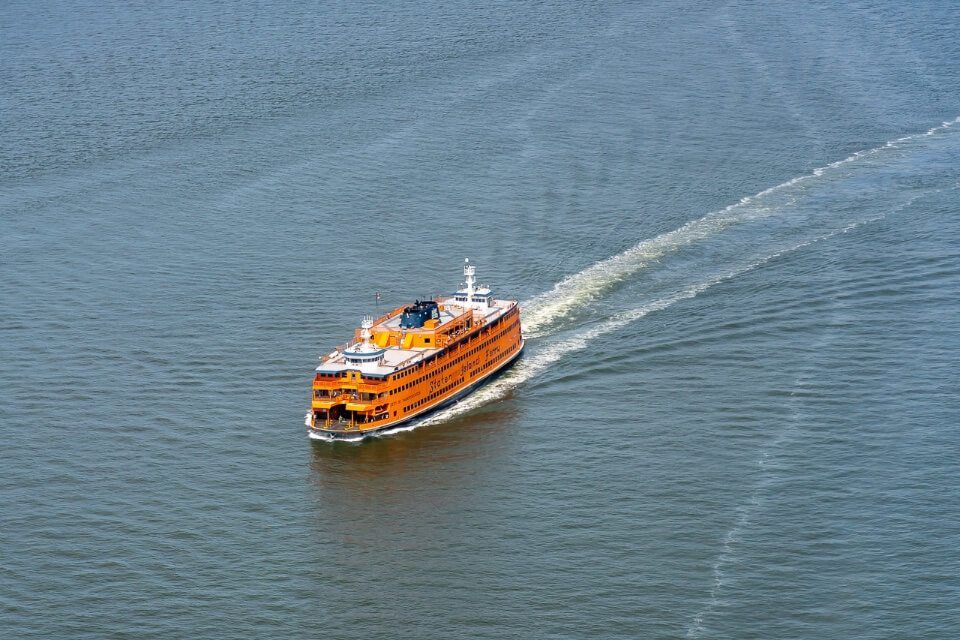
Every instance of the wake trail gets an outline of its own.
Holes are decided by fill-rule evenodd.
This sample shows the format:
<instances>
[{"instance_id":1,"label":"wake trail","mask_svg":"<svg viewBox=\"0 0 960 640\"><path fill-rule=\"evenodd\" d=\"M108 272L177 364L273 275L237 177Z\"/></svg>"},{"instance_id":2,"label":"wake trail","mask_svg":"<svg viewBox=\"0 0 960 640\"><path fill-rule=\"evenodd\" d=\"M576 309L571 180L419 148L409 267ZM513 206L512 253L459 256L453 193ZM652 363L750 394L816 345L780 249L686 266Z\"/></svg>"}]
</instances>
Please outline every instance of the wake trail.
<instances>
[{"instance_id":1,"label":"wake trail","mask_svg":"<svg viewBox=\"0 0 960 640\"><path fill-rule=\"evenodd\" d=\"M557 283L551 290L524 303L525 338L544 338L562 326L557 321L574 306L581 306L652 262L686 246L717 235L723 230L739 223L770 217L782 216L796 210L794 194L788 194L788 201L775 206L764 198L789 190L796 185L811 182L844 167L945 131L960 122L959 117L921 133L902 137L874 148L859 152L741 200L736 204L688 223L677 229L641 242L626 251L598 263ZM652 313L664 310L681 301L693 298L716 285L758 268L780 257L878 220L906 208L929 191L906 192L907 197L894 203L884 202L884 208L827 231L819 230L822 214L814 218L813 234L751 259L745 257L740 264L661 296L646 304L617 314L574 335L547 343L534 353L521 359L505 374L456 404L407 427L441 423L503 396L534 377L567 355L584 349L595 339L620 329Z\"/></svg>"},{"instance_id":2,"label":"wake trail","mask_svg":"<svg viewBox=\"0 0 960 640\"><path fill-rule=\"evenodd\" d=\"M538 345L536 351L520 359L511 369L456 404L400 428L378 434L387 435L447 421L504 396L570 354L584 349L593 341L648 316L695 297L714 286L759 268L777 258L880 219L906 207L931 189L902 188L898 181L919 176L927 180L931 168L910 154L889 162L883 154L944 132L960 122L960 117L918 134L901 137L874 148L861 151L743 199L719 211L715 211L675 229L639 243L625 251L594 264L580 272L562 279L551 289L523 303L525 339L545 338L567 327L560 321L575 307L583 307L650 264L693 244L721 243L720 252L690 265L689 273L712 269L718 271L689 284L674 283L672 291L653 295L654 300L611 316L577 333ZM761 236L741 238L721 231L752 222L764 225ZM802 197L802 190L817 185L828 187L826 192L813 190L814 206ZM854 219L844 221L838 212L851 205L859 205ZM950 145L948 158L940 164L950 170L955 166L955 148ZM834 196L826 207L815 201L825 196ZM772 239L779 247L769 246L766 252L757 240L770 244ZM878 202L871 198L877 194L887 199ZM844 173L841 169L871 169ZM864 202L869 213L862 212Z\"/></svg>"},{"instance_id":3,"label":"wake trail","mask_svg":"<svg viewBox=\"0 0 960 640\"><path fill-rule=\"evenodd\" d=\"M840 229L777 251L737 268L684 288L674 293L639 307L620 313L609 319L576 335L551 343L533 355L522 359L510 370L501 377L456 404L412 425L402 428L397 431L409 430L421 426L442 423L504 396L515 388L531 379L567 355L585 349L593 340L620 329L650 314L664 310L679 302L693 298L714 286L756 269L780 257L840 234L847 232L884 216L880 216L850 224Z\"/></svg>"},{"instance_id":4,"label":"wake trail","mask_svg":"<svg viewBox=\"0 0 960 640\"><path fill-rule=\"evenodd\" d=\"M785 210L772 196L789 196L790 192L818 178L828 177L842 169L883 153L940 133L960 123L960 116L925 132L901 137L874 148L857 152L843 159L815 169L811 173L796 177L741 200L724 208L689 222L676 229L642 241L621 253L596 263L579 272L562 279L550 290L538 295L524 303L524 332L527 337L540 337L547 334L550 327L567 315L571 310L598 297L636 272L666 256L688 246L716 235L729 227L750 221L776 215Z\"/></svg>"}]
</instances>

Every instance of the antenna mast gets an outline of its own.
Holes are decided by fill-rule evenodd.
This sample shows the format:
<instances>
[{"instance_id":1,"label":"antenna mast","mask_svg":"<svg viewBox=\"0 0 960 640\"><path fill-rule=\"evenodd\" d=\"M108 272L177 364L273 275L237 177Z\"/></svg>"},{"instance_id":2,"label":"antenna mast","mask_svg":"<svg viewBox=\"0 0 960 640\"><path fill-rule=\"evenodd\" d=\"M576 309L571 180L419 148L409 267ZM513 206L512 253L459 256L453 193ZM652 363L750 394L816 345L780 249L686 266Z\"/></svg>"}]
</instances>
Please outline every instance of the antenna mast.
<instances>
[{"instance_id":1,"label":"antenna mast","mask_svg":"<svg viewBox=\"0 0 960 640\"><path fill-rule=\"evenodd\" d=\"M469 259L465 257L463 272L464 273L466 290L468 301L472 303L475 289L475 274L476 268L472 265L469 264Z\"/></svg>"}]
</instances>

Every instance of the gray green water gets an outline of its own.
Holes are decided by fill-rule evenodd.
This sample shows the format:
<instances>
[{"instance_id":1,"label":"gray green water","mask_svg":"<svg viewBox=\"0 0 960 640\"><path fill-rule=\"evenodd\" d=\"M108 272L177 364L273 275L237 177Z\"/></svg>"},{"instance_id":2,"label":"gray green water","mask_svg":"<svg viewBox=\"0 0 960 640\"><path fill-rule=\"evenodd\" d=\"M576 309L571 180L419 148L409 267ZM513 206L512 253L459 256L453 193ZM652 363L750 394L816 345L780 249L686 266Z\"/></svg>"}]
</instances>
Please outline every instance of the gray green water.
<instances>
[{"instance_id":1,"label":"gray green water","mask_svg":"<svg viewBox=\"0 0 960 640\"><path fill-rule=\"evenodd\" d=\"M0 6L0 559L0 636L11 638L948 638L960 627L960 398L960 6L952 2L748 3L679 2L143 3L12 1ZM390 304L451 289L464 255L478 263L482 280L525 304L528 354L509 374L428 425L358 445L310 442L302 423L315 356L346 338L380 291Z\"/></svg>"}]
</instances>

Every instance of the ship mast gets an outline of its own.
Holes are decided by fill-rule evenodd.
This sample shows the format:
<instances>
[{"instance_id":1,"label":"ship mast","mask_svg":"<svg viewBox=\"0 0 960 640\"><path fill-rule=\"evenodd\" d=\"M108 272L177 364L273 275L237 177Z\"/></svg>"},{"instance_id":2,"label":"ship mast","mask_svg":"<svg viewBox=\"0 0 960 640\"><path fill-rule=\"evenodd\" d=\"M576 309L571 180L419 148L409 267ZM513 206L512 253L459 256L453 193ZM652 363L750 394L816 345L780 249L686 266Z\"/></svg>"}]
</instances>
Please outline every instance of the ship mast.
<instances>
[{"instance_id":1,"label":"ship mast","mask_svg":"<svg viewBox=\"0 0 960 640\"><path fill-rule=\"evenodd\" d=\"M468 302L472 303L475 289L475 272L476 270L474 266L469 264L469 259L465 257L463 271L465 279L465 284Z\"/></svg>"},{"instance_id":2,"label":"ship mast","mask_svg":"<svg viewBox=\"0 0 960 640\"><path fill-rule=\"evenodd\" d=\"M373 348L370 342L372 334L370 330L373 325L373 318L369 316L364 316L361 325L361 346L360 348L366 351L373 350Z\"/></svg>"}]
</instances>

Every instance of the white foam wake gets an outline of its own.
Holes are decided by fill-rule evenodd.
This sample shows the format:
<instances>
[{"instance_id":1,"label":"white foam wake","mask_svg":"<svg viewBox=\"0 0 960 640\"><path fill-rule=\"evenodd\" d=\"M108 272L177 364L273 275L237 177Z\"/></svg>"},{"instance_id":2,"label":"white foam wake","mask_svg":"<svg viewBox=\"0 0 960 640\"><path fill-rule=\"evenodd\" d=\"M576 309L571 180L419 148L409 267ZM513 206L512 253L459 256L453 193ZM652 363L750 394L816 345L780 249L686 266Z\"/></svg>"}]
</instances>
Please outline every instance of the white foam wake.
<instances>
[{"instance_id":1,"label":"white foam wake","mask_svg":"<svg viewBox=\"0 0 960 640\"><path fill-rule=\"evenodd\" d=\"M764 201L771 195L785 193L792 202L789 188L863 159L943 131L960 122L959 117L921 133L892 140L879 147L855 153L843 159L745 198L726 208L690 222L675 230L641 242L626 251L597 263L558 282L552 289L524 303L524 331L527 338L543 337L572 308L597 297L605 291L650 263L683 247L711 237L730 226L782 213L790 208ZM537 375L568 354L584 349L594 340L651 314L693 297L715 285L757 268L779 257L881 218L886 214L852 222L845 226L793 244L747 263L736 266L641 306L618 314L576 334L547 344L533 354L520 360L512 369L455 405L382 435L415 429L420 426L441 423L504 396L512 390ZM915 198L910 198L903 206L909 205Z\"/></svg>"},{"instance_id":2,"label":"white foam wake","mask_svg":"<svg viewBox=\"0 0 960 640\"><path fill-rule=\"evenodd\" d=\"M681 301L693 298L714 286L760 267L772 260L878 219L882 216L855 222L836 230L771 253L759 259L684 288L674 293L639 307L620 313L605 321L568 338L551 343L533 355L522 359L509 371L501 377L475 392L462 401L404 429L408 430L424 425L441 423L504 396L513 389L534 377L565 356L584 349L595 339L620 329L652 313L663 310Z\"/></svg>"},{"instance_id":3,"label":"white foam wake","mask_svg":"<svg viewBox=\"0 0 960 640\"><path fill-rule=\"evenodd\" d=\"M640 242L623 252L601 261L558 282L552 289L537 296L524 303L524 330L527 337L538 337L544 335L549 327L562 318L572 309L599 296L605 291L653 262L684 247L712 236L730 226L776 214L780 209L773 203L764 202L771 196L780 195L814 178L818 178L857 162L884 152L941 132L960 122L960 116L922 133L901 137L874 148L857 152L843 159L813 170L810 174L802 175L742 199L738 202L685 224L677 229Z\"/></svg>"}]
</instances>

